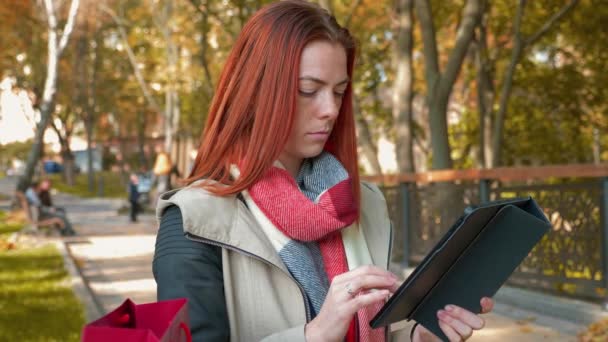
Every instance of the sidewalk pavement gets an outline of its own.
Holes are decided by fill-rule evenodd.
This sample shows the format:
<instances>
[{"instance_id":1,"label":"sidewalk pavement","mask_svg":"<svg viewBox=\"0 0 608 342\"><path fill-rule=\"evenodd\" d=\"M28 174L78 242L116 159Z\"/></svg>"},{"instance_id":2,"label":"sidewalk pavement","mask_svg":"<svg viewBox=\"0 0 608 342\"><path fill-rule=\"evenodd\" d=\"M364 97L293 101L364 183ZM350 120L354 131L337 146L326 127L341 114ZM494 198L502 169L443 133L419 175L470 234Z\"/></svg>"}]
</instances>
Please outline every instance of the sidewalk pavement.
<instances>
[{"instance_id":1,"label":"sidewalk pavement","mask_svg":"<svg viewBox=\"0 0 608 342\"><path fill-rule=\"evenodd\" d=\"M87 321L94 320L116 307L129 297L137 304L156 301L156 285L153 278L151 267L154 249L156 229L156 221L152 215L141 215L139 223L130 223L127 216L117 216L117 209L123 204L122 200L90 199L83 199L67 195L59 194L55 199L58 205L65 207L79 236L63 239L68 268L73 277L76 292L86 307ZM483 316L486 320L486 328L476 333L469 341L516 341L520 342L535 341L576 341L576 333L585 328L584 324L562 320L519 308L516 295L505 297L517 300L505 303L498 300L502 297L497 295L497 303L493 312ZM520 296L520 301L530 301L530 297ZM0 193L3 190L0 180ZM568 310L567 306L560 310ZM411 325L405 322L401 325Z\"/></svg>"}]
</instances>

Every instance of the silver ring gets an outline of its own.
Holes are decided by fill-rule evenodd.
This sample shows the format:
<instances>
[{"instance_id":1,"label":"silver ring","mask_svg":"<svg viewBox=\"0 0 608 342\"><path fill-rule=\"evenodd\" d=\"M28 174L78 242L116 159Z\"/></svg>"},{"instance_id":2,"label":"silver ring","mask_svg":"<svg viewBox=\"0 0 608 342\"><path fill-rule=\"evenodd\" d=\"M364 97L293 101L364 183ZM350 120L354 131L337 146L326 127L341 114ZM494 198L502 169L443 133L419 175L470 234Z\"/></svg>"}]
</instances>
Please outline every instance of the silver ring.
<instances>
[{"instance_id":1,"label":"silver ring","mask_svg":"<svg viewBox=\"0 0 608 342\"><path fill-rule=\"evenodd\" d=\"M355 293L351 286L351 283L347 283L345 287L348 294L353 298L355 297Z\"/></svg>"}]
</instances>

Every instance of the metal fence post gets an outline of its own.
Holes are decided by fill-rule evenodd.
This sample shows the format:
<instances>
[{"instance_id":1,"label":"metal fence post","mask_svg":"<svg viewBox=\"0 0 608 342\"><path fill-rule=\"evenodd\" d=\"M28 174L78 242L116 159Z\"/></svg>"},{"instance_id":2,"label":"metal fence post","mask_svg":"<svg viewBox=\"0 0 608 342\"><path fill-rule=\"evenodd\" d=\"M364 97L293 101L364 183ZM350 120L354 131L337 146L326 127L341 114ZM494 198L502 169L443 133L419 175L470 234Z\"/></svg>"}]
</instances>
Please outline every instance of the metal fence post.
<instances>
[{"instance_id":1,"label":"metal fence post","mask_svg":"<svg viewBox=\"0 0 608 342\"><path fill-rule=\"evenodd\" d=\"M488 203L490 200L490 181L487 179L480 179L479 182L479 196L480 204Z\"/></svg>"},{"instance_id":2,"label":"metal fence post","mask_svg":"<svg viewBox=\"0 0 608 342\"><path fill-rule=\"evenodd\" d=\"M410 223L410 203L408 183L400 183L399 188L400 197L401 201L401 216L400 218L403 231L403 241L401 242L403 245L403 254L402 267L405 269L409 267L409 237L411 224Z\"/></svg>"},{"instance_id":3,"label":"metal fence post","mask_svg":"<svg viewBox=\"0 0 608 342\"><path fill-rule=\"evenodd\" d=\"M603 309L608 311L608 177L604 177L602 180L602 189L601 212L602 241L601 249L602 263L602 284L606 292L604 296Z\"/></svg>"}]
</instances>

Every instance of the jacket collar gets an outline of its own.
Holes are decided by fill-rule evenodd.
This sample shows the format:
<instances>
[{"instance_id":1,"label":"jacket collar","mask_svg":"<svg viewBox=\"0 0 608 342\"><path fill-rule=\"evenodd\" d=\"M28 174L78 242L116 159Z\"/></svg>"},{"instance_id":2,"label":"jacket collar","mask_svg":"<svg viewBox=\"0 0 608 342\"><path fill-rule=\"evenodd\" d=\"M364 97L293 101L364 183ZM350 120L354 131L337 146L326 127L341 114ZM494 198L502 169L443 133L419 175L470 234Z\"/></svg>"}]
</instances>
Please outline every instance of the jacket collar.
<instances>
[{"instance_id":1,"label":"jacket collar","mask_svg":"<svg viewBox=\"0 0 608 342\"><path fill-rule=\"evenodd\" d=\"M262 229L243 203L234 196L220 197L212 194L200 187L200 183L194 183L187 187L168 192L162 195L158 202L156 213L159 222L165 209L172 205L177 205L182 213L184 232L194 239L217 245L264 260L278 267L287 272L286 268ZM379 189L374 185L363 182L361 188L361 204L360 227L366 240L374 264L383 267L387 267L390 253L390 240L391 228L385 200Z\"/></svg>"}]
</instances>

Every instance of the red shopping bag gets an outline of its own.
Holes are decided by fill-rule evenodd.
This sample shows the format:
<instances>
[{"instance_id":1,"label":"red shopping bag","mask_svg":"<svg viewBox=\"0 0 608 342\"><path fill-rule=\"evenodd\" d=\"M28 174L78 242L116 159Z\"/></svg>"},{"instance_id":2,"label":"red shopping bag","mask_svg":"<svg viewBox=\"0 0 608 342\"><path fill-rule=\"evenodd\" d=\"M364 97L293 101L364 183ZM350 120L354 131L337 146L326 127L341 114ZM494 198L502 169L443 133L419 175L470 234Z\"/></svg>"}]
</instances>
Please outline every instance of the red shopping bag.
<instances>
[{"instance_id":1,"label":"red shopping bag","mask_svg":"<svg viewBox=\"0 0 608 342\"><path fill-rule=\"evenodd\" d=\"M192 340L189 328L189 323L186 299L181 299L162 301L137 305L127 298L118 308L99 319L88 324L83 329L82 342L104 342L108 341L115 342L180 342L184 341L191 342Z\"/></svg>"}]
</instances>

